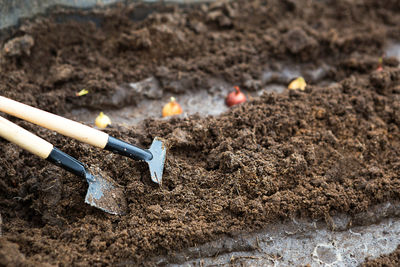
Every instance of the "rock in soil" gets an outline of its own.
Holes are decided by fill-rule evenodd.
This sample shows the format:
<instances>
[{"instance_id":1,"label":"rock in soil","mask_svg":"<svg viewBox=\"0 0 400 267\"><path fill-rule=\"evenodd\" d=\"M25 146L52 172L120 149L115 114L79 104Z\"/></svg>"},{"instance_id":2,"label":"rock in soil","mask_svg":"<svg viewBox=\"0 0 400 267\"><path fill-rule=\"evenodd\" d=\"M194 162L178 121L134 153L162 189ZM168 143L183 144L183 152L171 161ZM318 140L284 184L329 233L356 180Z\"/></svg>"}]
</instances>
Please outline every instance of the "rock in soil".
<instances>
[{"instance_id":1,"label":"rock in soil","mask_svg":"<svg viewBox=\"0 0 400 267\"><path fill-rule=\"evenodd\" d=\"M31 49L35 43L33 37L29 35L22 35L24 36L14 38L6 42L3 47L3 51L4 55L9 56L22 56L24 55L29 56L31 53Z\"/></svg>"}]
</instances>

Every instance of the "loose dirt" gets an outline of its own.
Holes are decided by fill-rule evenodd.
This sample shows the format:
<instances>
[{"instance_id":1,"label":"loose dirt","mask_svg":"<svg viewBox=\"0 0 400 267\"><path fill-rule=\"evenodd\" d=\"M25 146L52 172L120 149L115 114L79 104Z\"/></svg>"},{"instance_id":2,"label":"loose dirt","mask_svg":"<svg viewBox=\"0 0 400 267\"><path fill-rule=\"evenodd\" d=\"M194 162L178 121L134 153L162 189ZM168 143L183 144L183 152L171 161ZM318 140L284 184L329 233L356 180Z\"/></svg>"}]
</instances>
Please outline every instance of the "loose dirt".
<instances>
[{"instance_id":1,"label":"loose dirt","mask_svg":"<svg viewBox=\"0 0 400 267\"><path fill-rule=\"evenodd\" d=\"M267 92L218 116L193 115L162 120L150 118L134 125L117 124L105 131L126 141L148 147L155 136L166 139L169 148L162 187L150 182L146 165L81 144L25 122L12 119L25 128L36 133L71 155L90 165L99 167L126 188L129 210L127 215L119 217L106 214L85 204L86 182L0 139L0 210L2 219L0 245L0 262L4 265L130 265L141 263L154 264L150 259L160 255L165 255L221 237L259 229L288 218L301 217L330 220L337 213L358 214L377 204L400 199L400 71L397 58L384 56L382 72L376 70L386 44L400 36L400 6L398 1L301 1L249 1L245 0L189 7L170 5L120 5L104 10L81 11L58 9L43 17L28 21L2 35L2 54L0 58L0 94L61 115L73 117L73 110L84 109L92 110L115 109L138 105L142 100L161 99L169 94L178 96L212 88L216 79L239 85L249 92L259 92L270 84L282 81L263 74L281 70L282 65L302 64L310 69L322 66L330 66L318 80L309 78L310 84L304 92L286 90L280 94ZM157 80L162 90L137 90L129 85L153 77ZM88 89L90 94L80 97L74 95L82 89ZM330 81L325 85L317 80Z\"/></svg>"},{"instance_id":2,"label":"loose dirt","mask_svg":"<svg viewBox=\"0 0 400 267\"><path fill-rule=\"evenodd\" d=\"M366 261L363 265L363 267L371 267L390 266L397 266L399 262L400 258L400 245L394 252L388 255L385 255L373 260L370 260Z\"/></svg>"}]
</instances>

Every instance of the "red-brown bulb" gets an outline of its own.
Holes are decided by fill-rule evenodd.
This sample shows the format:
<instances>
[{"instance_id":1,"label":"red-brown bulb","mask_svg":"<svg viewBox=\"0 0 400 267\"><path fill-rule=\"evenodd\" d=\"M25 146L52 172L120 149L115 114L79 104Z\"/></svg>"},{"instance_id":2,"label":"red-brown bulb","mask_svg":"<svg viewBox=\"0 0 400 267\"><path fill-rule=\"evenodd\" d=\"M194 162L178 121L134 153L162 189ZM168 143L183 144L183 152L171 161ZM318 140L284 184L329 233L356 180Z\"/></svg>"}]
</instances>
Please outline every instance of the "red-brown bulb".
<instances>
[{"instance_id":1,"label":"red-brown bulb","mask_svg":"<svg viewBox=\"0 0 400 267\"><path fill-rule=\"evenodd\" d=\"M231 106L239 104L246 102L246 98L245 94L241 92L238 86L235 86L235 91L228 94L228 95L226 98L226 102L227 106L231 107Z\"/></svg>"}]
</instances>

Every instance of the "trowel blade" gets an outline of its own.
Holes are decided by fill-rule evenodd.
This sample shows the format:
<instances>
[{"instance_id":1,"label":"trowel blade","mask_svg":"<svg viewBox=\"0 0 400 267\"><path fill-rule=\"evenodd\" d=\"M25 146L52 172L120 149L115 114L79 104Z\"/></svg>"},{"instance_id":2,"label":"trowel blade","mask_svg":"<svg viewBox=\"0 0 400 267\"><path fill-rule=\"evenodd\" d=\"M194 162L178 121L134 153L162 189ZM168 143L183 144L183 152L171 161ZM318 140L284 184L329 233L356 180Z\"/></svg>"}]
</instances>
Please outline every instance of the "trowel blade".
<instances>
[{"instance_id":1,"label":"trowel blade","mask_svg":"<svg viewBox=\"0 0 400 267\"><path fill-rule=\"evenodd\" d=\"M117 184L105 175L97 168L91 167L90 169L90 173L88 173L86 179L89 183L89 187L85 198L85 202L90 205L98 208L108 213L116 215L125 215L127 208L126 198L124 192L123 187Z\"/></svg>"},{"instance_id":2,"label":"trowel blade","mask_svg":"<svg viewBox=\"0 0 400 267\"><path fill-rule=\"evenodd\" d=\"M155 138L149 150L152 153L153 157L151 160L147 161L149 165L150 172L152 181L156 183L161 184L162 182L162 178L164 166L166 155L166 148L161 140Z\"/></svg>"}]
</instances>

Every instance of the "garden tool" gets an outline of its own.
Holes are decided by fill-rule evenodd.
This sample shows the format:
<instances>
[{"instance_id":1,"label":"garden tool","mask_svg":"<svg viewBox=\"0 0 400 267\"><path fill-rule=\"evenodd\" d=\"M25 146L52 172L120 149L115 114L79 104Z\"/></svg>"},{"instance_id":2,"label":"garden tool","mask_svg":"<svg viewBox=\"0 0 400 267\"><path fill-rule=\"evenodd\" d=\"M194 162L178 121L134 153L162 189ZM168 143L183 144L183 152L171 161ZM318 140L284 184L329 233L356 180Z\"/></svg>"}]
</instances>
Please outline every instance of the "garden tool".
<instances>
[{"instance_id":1,"label":"garden tool","mask_svg":"<svg viewBox=\"0 0 400 267\"><path fill-rule=\"evenodd\" d=\"M96 168L91 168L90 172L86 169L85 165L76 159L58 149L48 142L41 138L0 116L0 136L9 141L34 154L55 164L76 175L86 179L89 185L87 193L85 198L85 202L106 212L116 215L121 215L126 212L127 206L123 188L117 184L111 179L103 174Z\"/></svg>"},{"instance_id":2,"label":"garden tool","mask_svg":"<svg viewBox=\"0 0 400 267\"><path fill-rule=\"evenodd\" d=\"M0 111L7 113L14 116L41 126L88 144L125 156L138 160L143 160L147 162L149 167L152 181L161 185L166 153L166 148L161 140L156 137L148 150L144 149L138 147L108 135L107 133L101 131L71 120L15 101L2 96L0 96Z\"/></svg>"}]
</instances>

